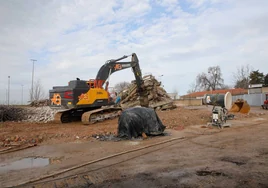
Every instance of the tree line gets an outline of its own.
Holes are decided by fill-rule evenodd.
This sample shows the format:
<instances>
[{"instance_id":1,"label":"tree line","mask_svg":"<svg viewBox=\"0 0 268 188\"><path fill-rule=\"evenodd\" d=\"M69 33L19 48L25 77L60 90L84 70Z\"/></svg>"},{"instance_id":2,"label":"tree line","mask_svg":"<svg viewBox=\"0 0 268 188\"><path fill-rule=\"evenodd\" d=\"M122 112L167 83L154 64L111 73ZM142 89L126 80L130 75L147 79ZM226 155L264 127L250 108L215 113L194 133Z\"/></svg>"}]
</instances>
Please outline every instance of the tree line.
<instances>
[{"instance_id":1,"label":"tree line","mask_svg":"<svg viewBox=\"0 0 268 188\"><path fill-rule=\"evenodd\" d=\"M229 85L225 85L220 66L213 66L208 68L207 72L203 72L197 75L196 78L195 82L194 82L190 85L190 89L186 93L191 93L199 91L207 91L220 89L239 88L247 89L250 84L260 84L268 86L268 73L264 73L259 71L260 70L255 70L249 65L242 65L244 66L237 67L236 71L232 73L234 84L233 86Z\"/></svg>"}]
</instances>

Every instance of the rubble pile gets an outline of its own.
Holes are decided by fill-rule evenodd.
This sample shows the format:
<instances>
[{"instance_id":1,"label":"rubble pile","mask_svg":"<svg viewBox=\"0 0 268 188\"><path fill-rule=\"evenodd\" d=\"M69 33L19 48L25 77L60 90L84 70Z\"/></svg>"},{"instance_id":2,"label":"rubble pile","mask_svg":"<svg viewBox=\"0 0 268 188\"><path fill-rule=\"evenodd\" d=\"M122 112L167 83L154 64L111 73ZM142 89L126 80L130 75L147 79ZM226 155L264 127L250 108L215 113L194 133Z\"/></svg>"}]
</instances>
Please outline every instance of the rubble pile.
<instances>
[{"instance_id":1,"label":"rubble pile","mask_svg":"<svg viewBox=\"0 0 268 188\"><path fill-rule=\"evenodd\" d=\"M1 105L0 108L0 122L9 121L14 121L33 122L39 122L46 123L54 120L54 116L57 111L58 113L58 110L52 109L48 106L38 107L32 108L34 107L19 107L13 106Z\"/></svg>"},{"instance_id":2,"label":"rubble pile","mask_svg":"<svg viewBox=\"0 0 268 188\"><path fill-rule=\"evenodd\" d=\"M144 81L144 86L148 93L149 107L153 108L157 110L163 110L176 108L176 106L170 96L168 96L167 92L161 86L161 82L155 79L155 77L151 75L148 75L143 77ZM140 104L137 92L137 87L136 82L132 81L131 85L125 90L120 93L121 98L121 102L120 105L124 108L128 108L136 106L139 106Z\"/></svg>"},{"instance_id":3,"label":"rubble pile","mask_svg":"<svg viewBox=\"0 0 268 188\"><path fill-rule=\"evenodd\" d=\"M50 106L49 105L50 100L48 99L43 99L41 100L35 100L30 103L30 106L33 107Z\"/></svg>"},{"instance_id":4,"label":"rubble pile","mask_svg":"<svg viewBox=\"0 0 268 188\"><path fill-rule=\"evenodd\" d=\"M48 106L42 106L44 107L29 108L28 111L26 119L23 121L32 122L39 122L46 123L54 120L54 116L58 110L52 109Z\"/></svg>"},{"instance_id":5,"label":"rubble pile","mask_svg":"<svg viewBox=\"0 0 268 188\"><path fill-rule=\"evenodd\" d=\"M18 107L4 105L0 105L0 122L9 121L20 121L24 119L27 115L27 111L25 111L25 109Z\"/></svg>"}]
</instances>

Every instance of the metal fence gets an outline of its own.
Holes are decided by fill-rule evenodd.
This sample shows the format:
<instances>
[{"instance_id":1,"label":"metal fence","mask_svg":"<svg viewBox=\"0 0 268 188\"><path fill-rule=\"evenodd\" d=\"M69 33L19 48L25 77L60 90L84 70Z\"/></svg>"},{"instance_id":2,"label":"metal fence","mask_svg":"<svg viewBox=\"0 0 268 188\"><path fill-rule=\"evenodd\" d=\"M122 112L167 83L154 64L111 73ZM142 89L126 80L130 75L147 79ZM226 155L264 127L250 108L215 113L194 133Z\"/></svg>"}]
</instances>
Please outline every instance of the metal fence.
<instances>
[{"instance_id":1,"label":"metal fence","mask_svg":"<svg viewBox=\"0 0 268 188\"><path fill-rule=\"evenodd\" d=\"M247 101L247 103L251 106L261 106L266 98L265 99L265 94L263 93L260 93L256 94L250 94L240 95L232 96L232 100L234 101L238 99L242 99Z\"/></svg>"}]
</instances>

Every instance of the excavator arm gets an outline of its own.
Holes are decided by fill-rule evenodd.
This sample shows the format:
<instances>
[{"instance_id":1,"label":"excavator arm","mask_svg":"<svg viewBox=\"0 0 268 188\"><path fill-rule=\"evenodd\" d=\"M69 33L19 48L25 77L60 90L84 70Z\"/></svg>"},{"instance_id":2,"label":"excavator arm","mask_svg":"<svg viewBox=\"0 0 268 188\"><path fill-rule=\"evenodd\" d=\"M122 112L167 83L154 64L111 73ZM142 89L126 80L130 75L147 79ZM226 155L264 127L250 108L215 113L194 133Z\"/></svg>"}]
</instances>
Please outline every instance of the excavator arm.
<instances>
[{"instance_id":1,"label":"excavator arm","mask_svg":"<svg viewBox=\"0 0 268 188\"><path fill-rule=\"evenodd\" d=\"M142 76L141 70L139 65L139 61L137 55L134 53L130 54L132 55L127 56L126 55L120 58L113 60L108 60L100 69L97 74L94 84L96 88L102 88L103 84L108 80L108 85L109 83L109 76L115 72L123 70L123 69L132 68L135 78L137 86L137 91L140 97L140 105L144 107L148 107L149 105L148 98L148 94L146 90L144 88L144 82ZM131 56L131 61L129 62L120 62L120 61L129 57L130 56ZM106 90L107 88L109 86L106 86Z\"/></svg>"}]
</instances>

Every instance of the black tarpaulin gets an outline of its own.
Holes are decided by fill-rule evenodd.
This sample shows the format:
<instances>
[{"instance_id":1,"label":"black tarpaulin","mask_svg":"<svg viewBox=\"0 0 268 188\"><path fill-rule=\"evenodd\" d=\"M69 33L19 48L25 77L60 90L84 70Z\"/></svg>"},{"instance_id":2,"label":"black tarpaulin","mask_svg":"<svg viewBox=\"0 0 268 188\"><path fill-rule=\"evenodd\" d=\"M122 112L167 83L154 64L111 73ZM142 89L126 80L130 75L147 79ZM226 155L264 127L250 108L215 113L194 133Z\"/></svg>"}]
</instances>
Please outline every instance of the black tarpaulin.
<instances>
[{"instance_id":1,"label":"black tarpaulin","mask_svg":"<svg viewBox=\"0 0 268 188\"><path fill-rule=\"evenodd\" d=\"M142 133L146 133L146 135L157 135L162 134L166 127L164 126L158 116L154 110L150 108L140 107L135 107L124 110L120 116L118 122L118 137L126 137L130 139L133 137L135 138L139 136L141 136Z\"/></svg>"}]
</instances>

